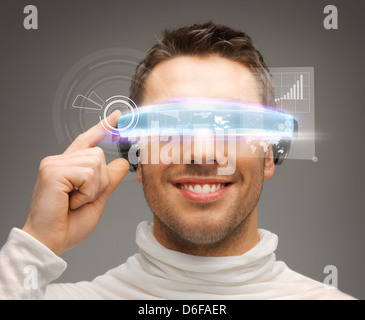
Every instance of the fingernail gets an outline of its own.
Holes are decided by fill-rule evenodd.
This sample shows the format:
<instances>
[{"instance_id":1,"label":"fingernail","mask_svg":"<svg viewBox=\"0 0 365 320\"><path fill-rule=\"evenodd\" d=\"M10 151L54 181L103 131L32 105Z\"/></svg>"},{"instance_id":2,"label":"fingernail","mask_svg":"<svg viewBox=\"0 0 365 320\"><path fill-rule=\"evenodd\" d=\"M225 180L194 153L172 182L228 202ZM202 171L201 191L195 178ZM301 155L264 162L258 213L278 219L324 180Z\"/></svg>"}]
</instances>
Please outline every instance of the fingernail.
<instances>
[{"instance_id":1,"label":"fingernail","mask_svg":"<svg viewBox=\"0 0 365 320\"><path fill-rule=\"evenodd\" d=\"M111 115L113 115L113 117L117 115L118 114L120 116L122 112L120 110L117 110L113 111Z\"/></svg>"}]
</instances>

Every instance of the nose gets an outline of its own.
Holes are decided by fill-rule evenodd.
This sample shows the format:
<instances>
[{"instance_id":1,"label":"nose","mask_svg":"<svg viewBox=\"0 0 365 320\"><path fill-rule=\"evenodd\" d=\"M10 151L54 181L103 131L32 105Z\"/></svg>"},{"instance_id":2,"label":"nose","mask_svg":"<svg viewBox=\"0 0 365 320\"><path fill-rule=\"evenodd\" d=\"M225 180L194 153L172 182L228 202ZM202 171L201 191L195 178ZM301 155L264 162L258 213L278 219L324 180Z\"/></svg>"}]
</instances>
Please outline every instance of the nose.
<instances>
[{"instance_id":1,"label":"nose","mask_svg":"<svg viewBox=\"0 0 365 320\"><path fill-rule=\"evenodd\" d=\"M218 164L215 153L215 141L214 136L211 132L200 131L191 136L191 150L190 155L184 151L184 159L191 163L196 164L205 164L207 165Z\"/></svg>"},{"instance_id":2,"label":"nose","mask_svg":"<svg viewBox=\"0 0 365 320\"><path fill-rule=\"evenodd\" d=\"M218 174L227 175L231 174L235 171L236 157L236 141L233 139L228 139L224 136L216 135L209 131L200 130L189 136L184 136L183 143L183 164L197 164L203 166L207 166L212 165L216 166Z\"/></svg>"}]
</instances>

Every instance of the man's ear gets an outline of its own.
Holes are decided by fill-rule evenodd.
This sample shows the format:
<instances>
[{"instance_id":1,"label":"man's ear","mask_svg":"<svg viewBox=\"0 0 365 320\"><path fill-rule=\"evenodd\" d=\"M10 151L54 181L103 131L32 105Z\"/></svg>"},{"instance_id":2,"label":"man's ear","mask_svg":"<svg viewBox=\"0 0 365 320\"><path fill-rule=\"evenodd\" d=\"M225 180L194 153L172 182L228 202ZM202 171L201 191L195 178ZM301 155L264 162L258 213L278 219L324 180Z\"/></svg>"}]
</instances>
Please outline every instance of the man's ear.
<instances>
[{"instance_id":1,"label":"man's ear","mask_svg":"<svg viewBox=\"0 0 365 320\"><path fill-rule=\"evenodd\" d=\"M264 179L268 179L272 177L275 171L275 167L273 150L272 145L270 145L265 155L264 170Z\"/></svg>"},{"instance_id":2,"label":"man's ear","mask_svg":"<svg viewBox=\"0 0 365 320\"><path fill-rule=\"evenodd\" d=\"M138 166L136 170L136 178L138 182L143 183L142 174L142 166L140 161L138 164Z\"/></svg>"}]
</instances>

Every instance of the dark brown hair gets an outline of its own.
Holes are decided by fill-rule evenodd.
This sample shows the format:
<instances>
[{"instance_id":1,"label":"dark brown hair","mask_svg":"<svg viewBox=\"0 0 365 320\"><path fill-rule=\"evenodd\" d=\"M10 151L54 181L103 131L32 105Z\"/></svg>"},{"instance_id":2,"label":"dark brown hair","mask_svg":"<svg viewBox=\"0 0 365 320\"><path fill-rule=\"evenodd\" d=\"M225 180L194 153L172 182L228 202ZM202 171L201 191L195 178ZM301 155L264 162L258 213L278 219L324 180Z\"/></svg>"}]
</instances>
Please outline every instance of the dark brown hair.
<instances>
[{"instance_id":1,"label":"dark brown hair","mask_svg":"<svg viewBox=\"0 0 365 320\"><path fill-rule=\"evenodd\" d=\"M159 63L178 56L200 56L216 54L231 60L241 62L249 68L256 77L258 82L262 99L262 104L270 106L274 106L274 88L271 76L261 54L254 46L251 38L244 32L211 22L201 24L196 24L175 29L164 31L162 40L158 41L153 47L148 50L144 59L137 67L131 81L130 92L130 98L138 105L142 102L145 83L152 69Z\"/></svg>"}]
</instances>

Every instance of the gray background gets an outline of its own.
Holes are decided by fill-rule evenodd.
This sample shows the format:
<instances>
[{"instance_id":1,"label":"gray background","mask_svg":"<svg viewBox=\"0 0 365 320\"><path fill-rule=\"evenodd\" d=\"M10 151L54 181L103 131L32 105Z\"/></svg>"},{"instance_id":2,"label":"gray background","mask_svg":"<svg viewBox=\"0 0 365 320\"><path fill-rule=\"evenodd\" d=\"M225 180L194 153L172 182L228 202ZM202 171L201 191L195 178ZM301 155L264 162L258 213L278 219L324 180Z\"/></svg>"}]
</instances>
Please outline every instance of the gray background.
<instances>
[{"instance_id":1,"label":"gray background","mask_svg":"<svg viewBox=\"0 0 365 320\"><path fill-rule=\"evenodd\" d=\"M52 106L56 90L65 74L76 62L93 52L106 48L125 47L145 51L154 43L154 35L159 35L164 28L211 20L242 29L251 35L270 67L313 66L315 71L316 132L320 138L316 144L317 163L303 160L290 160L277 170L275 176L265 183L259 207L259 226L279 235L278 258L285 261L289 267L316 280L323 281L326 275L322 272L326 265L335 265L338 269L338 281L339 289L361 299L365 299L364 207L364 110L364 24L365 4L364 0L338 1L304 0L248 1L90 1L61 0L55 1L24 1L2 0L0 7L0 31L1 47L0 71L1 109L1 164L0 169L1 189L0 242L5 244L10 228L23 225L35 181L40 160L47 155L62 153L69 142L59 143L52 124ZM63 282L90 280L123 262L138 249L135 244L135 228L139 221L153 218L144 200L141 186L131 178L120 185L110 199L100 222L94 233L78 247L62 255L68 263L68 268L58 281ZM39 12L39 30L28 31L23 28L23 7L28 4L37 5ZM336 5L339 12L339 30L326 31L323 27L323 8L328 4Z\"/></svg>"}]
</instances>

